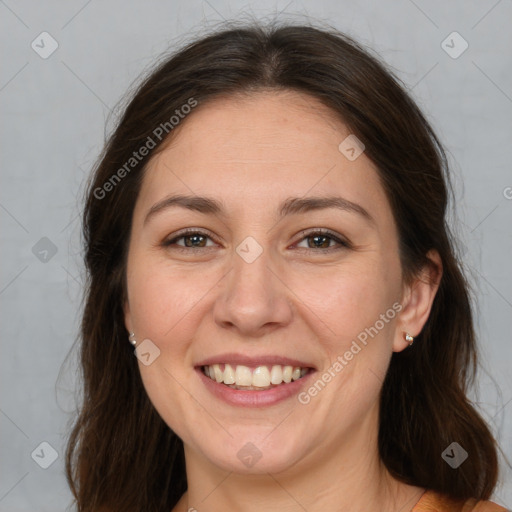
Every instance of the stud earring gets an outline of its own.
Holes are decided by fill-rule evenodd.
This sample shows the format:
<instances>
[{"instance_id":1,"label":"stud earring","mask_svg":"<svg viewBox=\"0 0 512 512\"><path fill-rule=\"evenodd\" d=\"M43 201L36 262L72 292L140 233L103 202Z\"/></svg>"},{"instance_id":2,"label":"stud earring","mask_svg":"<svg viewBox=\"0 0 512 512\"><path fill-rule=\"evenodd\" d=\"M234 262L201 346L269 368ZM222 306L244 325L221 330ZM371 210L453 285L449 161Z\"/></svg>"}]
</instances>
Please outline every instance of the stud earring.
<instances>
[{"instance_id":1,"label":"stud earring","mask_svg":"<svg viewBox=\"0 0 512 512\"><path fill-rule=\"evenodd\" d=\"M414 339L414 337L407 332L405 334L405 339L408 343L410 347L413 343Z\"/></svg>"},{"instance_id":2,"label":"stud earring","mask_svg":"<svg viewBox=\"0 0 512 512\"><path fill-rule=\"evenodd\" d=\"M129 338L128 338L130 343L135 347L137 342L135 339L135 333L131 332L133 333L130 333Z\"/></svg>"}]
</instances>

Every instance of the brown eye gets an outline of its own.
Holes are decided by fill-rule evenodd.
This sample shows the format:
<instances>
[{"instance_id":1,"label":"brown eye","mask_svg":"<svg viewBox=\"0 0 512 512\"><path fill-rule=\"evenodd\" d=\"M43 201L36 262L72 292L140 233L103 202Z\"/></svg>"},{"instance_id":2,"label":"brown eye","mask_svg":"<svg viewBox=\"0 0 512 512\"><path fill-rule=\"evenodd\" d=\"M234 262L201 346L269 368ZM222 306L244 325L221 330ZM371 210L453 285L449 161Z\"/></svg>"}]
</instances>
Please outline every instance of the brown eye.
<instances>
[{"instance_id":1,"label":"brown eye","mask_svg":"<svg viewBox=\"0 0 512 512\"><path fill-rule=\"evenodd\" d=\"M181 237L185 242L185 246L190 247L204 247L206 244L207 237L203 236L199 234L195 234L193 235L188 235Z\"/></svg>"},{"instance_id":2,"label":"brown eye","mask_svg":"<svg viewBox=\"0 0 512 512\"><path fill-rule=\"evenodd\" d=\"M166 247L177 246L177 248L204 248L211 247L211 244L207 246L207 241L212 239L209 235L203 232L197 231L189 231L187 232L183 232L177 236L165 241L163 244ZM185 242L183 243L177 243L182 240Z\"/></svg>"},{"instance_id":3,"label":"brown eye","mask_svg":"<svg viewBox=\"0 0 512 512\"><path fill-rule=\"evenodd\" d=\"M349 243L329 231L322 230L318 230L305 234L303 232L303 237L300 242L306 241L307 245L306 247L298 245L296 246L300 248L327 250L336 250L349 247ZM335 242L334 246L331 242Z\"/></svg>"},{"instance_id":4,"label":"brown eye","mask_svg":"<svg viewBox=\"0 0 512 512\"><path fill-rule=\"evenodd\" d=\"M328 248L332 239L331 237L324 235L317 235L313 236L308 236L307 239L311 241L312 240L313 245L309 244L310 249L311 248Z\"/></svg>"}]
</instances>

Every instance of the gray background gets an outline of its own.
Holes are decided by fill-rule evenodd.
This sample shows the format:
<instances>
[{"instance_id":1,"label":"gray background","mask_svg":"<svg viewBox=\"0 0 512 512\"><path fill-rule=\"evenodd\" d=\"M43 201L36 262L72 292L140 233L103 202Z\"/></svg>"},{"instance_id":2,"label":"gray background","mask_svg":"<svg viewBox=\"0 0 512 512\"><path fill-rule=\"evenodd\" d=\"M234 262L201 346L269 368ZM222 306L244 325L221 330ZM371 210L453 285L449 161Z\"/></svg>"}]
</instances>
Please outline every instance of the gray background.
<instances>
[{"instance_id":1,"label":"gray background","mask_svg":"<svg viewBox=\"0 0 512 512\"><path fill-rule=\"evenodd\" d=\"M455 185L457 230L474 291L484 370L479 377L479 394L474 397L498 437L503 450L512 460L512 345L510 341L512 309L511 234L512 192L511 155L512 129L511 32L512 9L511 0L451 1L404 0L395 2L318 0L314 2L264 0L252 5L236 0L112 1L0 1L0 34L2 57L0 80L2 186L0 192L1 251L0 286L2 353L0 411L1 451L0 511L63 511L71 500L63 472L64 441L73 409L76 357L65 359L75 340L79 321L81 284L83 276L78 217L84 181L103 145L106 120L131 83L167 48L174 48L225 19L274 16L297 23L309 17L331 23L376 50L404 81L433 124L450 155ZM494 500L512 507L512 471L505 465ZM45 30L58 42L58 49L44 60L30 45ZM453 58L442 48L442 41L456 30L470 46L457 58ZM46 470L34 462L49 462L50 451L35 450L44 440L56 449L59 458ZM448 38L452 53L462 48L460 40ZM46 236L58 251L53 256L48 241L38 242ZM45 51L51 48L46 38Z\"/></svg>"}]
</instances>

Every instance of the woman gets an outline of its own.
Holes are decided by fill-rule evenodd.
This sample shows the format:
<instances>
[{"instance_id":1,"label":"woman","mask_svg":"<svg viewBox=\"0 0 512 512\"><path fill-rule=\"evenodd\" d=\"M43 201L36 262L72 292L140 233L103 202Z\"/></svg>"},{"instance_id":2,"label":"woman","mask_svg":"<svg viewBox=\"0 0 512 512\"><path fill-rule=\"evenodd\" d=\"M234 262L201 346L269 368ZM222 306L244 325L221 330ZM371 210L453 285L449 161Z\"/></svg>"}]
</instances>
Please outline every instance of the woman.
<instances>
[{"instance_id":1,"label":"woman","mask_svg":"<svg viewBox=\"0 0 512 512\"><path fill-rule=\"evenodd\" d=\"M222 30L192 43L159 66L139 88L110 139L92 178L84 212L85 256L89 277L82 327L83 404L68 444L67 474L79 511L181 511L260 510L498 511L504 509L488 501L497 481L496 444L487 426L465 395L476 366L475 341L467 286L454 252L445 219L448 195L446 156L430 126L395 78L356 43L340 33L305 26L249 27Z\"/></svg>"}]
</instances>

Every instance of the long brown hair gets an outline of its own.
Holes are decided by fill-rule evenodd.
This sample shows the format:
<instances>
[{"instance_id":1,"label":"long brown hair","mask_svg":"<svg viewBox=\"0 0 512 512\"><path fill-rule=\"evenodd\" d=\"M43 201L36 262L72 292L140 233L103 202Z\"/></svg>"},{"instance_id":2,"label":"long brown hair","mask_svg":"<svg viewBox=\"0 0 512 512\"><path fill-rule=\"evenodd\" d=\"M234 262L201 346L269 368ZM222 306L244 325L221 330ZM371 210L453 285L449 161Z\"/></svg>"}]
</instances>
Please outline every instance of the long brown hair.
<instances>
[{"instance_id":1,"label":"long brown hair","mask_svg":"<svg viewBox=\"0 0 512 512\"><path fill-rule=\"evenodd\" d=\"M468 288L445 220L450 188L446 156L434 132L396 77L356 42L332 28L251 23L243 26L225 27L189 44L160 64L138 88L109 139L89 183L83 218L86 269L88 276L81 330L82 403L67 444L66 473L80 512L170 510L187 488L183 444L155 411L145 392L125 327L122 306L126 296L126 262L133 210L147 163L173 134L168 120L192 98L202 104L220 95L246 93L267 89L294 90L314 96L333 111L365 145L365 153L376 165L398 227L402 267L407 278L417 274L429 261L426 255L431 248L439 252L443 266L442 280L427 323L411 349L393 355L382 389L379 434L380 458L394 477L407 483L441 492L458 499L488 499L497 481L497 455L494 437L466 395L476 370L476 345ZM455 440L470 454L466 462L453 470L440 455ZM148 144L149 136L155 146L134 165L126 166L135 151ZM155 129L167 122L168 137L155 137Z\"/></svg>"}]
</instances>

